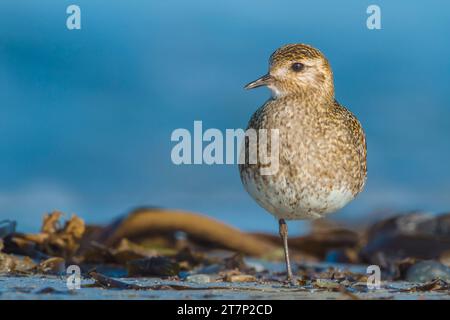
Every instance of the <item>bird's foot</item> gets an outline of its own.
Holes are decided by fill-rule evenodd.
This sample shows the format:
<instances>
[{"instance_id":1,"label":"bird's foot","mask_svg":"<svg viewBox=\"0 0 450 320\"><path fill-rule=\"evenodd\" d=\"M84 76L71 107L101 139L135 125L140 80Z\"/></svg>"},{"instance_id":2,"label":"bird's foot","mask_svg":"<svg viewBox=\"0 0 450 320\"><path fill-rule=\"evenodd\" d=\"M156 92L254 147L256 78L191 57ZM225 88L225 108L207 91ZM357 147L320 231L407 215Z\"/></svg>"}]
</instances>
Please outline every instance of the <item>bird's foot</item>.
<instances>
[{"instance_id":1,"label":"bird's foot","mask_svg":"<svg viewBox=\"0 0 450 320\"><path fill-rule=\"evenodd\" d=\"M288 276L283 282L284 285L290 287L295 287L297 284L296 278L292 276L290 277Z\"/></svg>"}]
</instances>

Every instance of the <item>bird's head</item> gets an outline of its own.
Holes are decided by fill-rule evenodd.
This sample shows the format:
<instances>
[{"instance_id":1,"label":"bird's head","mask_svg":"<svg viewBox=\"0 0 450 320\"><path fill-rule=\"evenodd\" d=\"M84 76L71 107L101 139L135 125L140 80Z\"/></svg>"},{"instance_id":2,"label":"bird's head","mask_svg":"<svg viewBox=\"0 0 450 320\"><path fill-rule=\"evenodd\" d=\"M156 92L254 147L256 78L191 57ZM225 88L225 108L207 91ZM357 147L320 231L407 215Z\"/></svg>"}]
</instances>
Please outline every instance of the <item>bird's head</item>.
<instances>
[{"instance_id":1,"label":"bird's head","mask_svg":"<svg viewBox=\"0 0 450 320\"><path fill-rule=\"evenodd\" d=\"M334 99L334 93L333 76L331 68L325 56L318 50L308 45L302 44L290 44L277 49L271 56L269 62L269 72L262 77L246 85L245 89L251 89L262 86L266 86L272 91L272 95L275 99L279 97L290 95L310 95L319 96L328 99Z\"/></svg>"}]
</instances>

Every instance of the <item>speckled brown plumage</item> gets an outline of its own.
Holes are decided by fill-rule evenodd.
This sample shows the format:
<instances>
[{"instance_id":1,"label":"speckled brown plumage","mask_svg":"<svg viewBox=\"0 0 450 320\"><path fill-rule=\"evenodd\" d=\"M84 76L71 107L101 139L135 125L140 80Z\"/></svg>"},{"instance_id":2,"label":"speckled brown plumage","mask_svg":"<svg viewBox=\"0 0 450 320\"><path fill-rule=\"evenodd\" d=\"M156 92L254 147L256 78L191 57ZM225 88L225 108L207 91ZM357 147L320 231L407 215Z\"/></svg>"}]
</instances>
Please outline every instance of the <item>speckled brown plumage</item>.
<instances>
[{"instance_id":1,"label":"speckled brown plumage","mask_svg":"<svg viewBox=\"0 0 450 320\"><path fill-rule=\"evenodd\" d=\"M263 79L249 84L248 89L266 84L272 91L273 97L255 112L249 122L248 128L259 129L278 129L280 141L279 158L279 169L274 175L262 175L259 169L262 165L245 163L239 166L242 181L246 189L255 200L264 208L279 219L311 219L318 218L341 208L353 199L363 188L366 178L366 145L364 132L359 122L353 114L335 100L334 93L333 77L330 65L322 53L313 47L301 44L286 45L274 52L269 61L270 72ZM292 71L292 63L301 63L304 68L299 72Z\"/></svg>"}]
</instances>

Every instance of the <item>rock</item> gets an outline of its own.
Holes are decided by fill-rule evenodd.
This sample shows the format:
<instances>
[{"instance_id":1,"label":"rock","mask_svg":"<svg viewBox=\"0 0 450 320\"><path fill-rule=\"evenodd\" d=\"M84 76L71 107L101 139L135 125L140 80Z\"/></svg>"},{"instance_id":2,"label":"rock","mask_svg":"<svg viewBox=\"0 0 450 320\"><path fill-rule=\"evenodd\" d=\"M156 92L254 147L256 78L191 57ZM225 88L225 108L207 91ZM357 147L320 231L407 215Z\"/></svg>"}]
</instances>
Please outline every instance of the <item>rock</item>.
<instances>
[{"instance_id":1,"label":"rock","mask_svg":"<svg viewBox=\"0 0 450 320\"><path fill-rule=\"evenodd\" d=\"M247 270L248 268L247 264L245 263L243 254L239 253L238 253L224 259L224 263L225 269L235 269L243 271L243 270Z\"/></svg>"},{"instance_id":2,"label":"rock","mask_svg":"<svg viewBox=\"0 0 450 320\"><path fill-rule=\"evenodd\" d=\"M256 280L256 278L254 276L250 275L241 274L239 275L228 275L225 277L225 281L230 282L255 282Z\"/></svg>"},{"instance_id":3,"label":"rock","mask_svg":"<svg viewBox=\"0 0 450 320\"><path fill-rule=\"evenodd\" d=\"M65 273L66 269L65 268L65 261L63 258L57 257L52 257L40 263L37 268L38 270L39 271L45 274L61 275Z\"/></svg>"},{"instance_id":4,"label":"rock","mask_svg":"<svg viewBox=\"0 0 450 320\"><path fill-rule=\"evenodd\" d=\"M171 259L166 257L153 257L149 258L141 259L129 261L127 264L127 268L129 276L173 276L178 274L180 270L179 264L175 262Z\"/></svg>"},{"instance_id":5,"label":"rock","mask_svg":"<svg viewBox=\"0 0 450 320\"><path fill-rule=\"evenodd\" d=\"M406 276L406 280L412 282L427 282L431 281L435 279L440 279L450 283L450 268L436 261L421 261L408 269Z\"/></svg>"},{"instance_id":6,"label":"rock","mask_svg":"<svg viewBox=\"0 0 450 320\"><path fill-rule=\"evenodd\" d=\"M209 275L205 274L197 274L193 275L190 275L186 277L185 281L189 282L196 283L200 284L207 283L211 282L211 278Z\"/></svg>"},{"instance_id":7,"label":"rock","mask_svg":"<svg viewBox=\"0 0 450 320\"><path fill-rule=\"evenodd\" d=\"M297 278L297 283L298 285L303 287L306 286L310 285L311 281L309 280L308 280L301 278Z\"/></svg>"},{"instance_id":8,"label":"rock","mask_svg":"<svg viewBox=\"0 0 450 320\"><path fill-rule=\"evenodd\" d=\"M314 286L318 288L325 289L336 289L340 288L341 285L336 281L331 280L327 279L316 279L314 283Z\"/></svg>"},{"instance_id":9,"label":"rock","mask_svg":"<svg viewBox=\"0 0 450 320\"><path fill-rule=\"evenodd\" d=\"M263 272L265 269L265 267L260 263L252 261L246 261L246 263L249 268L253 268L255 271L256 272Z\"/></svg>"},{"instance_id":10,"label":"rock","mask_svg":"<svg viewBox=\"0 0 450 320\"><path fill-rule=\"evenodd\" d=\"M218 264L212 264L207 266L206 266L196 271L199 273L206 274L216 274L223 270L223 266L222 266Z\"/></svg>"},{"instance_id":11,"label":"rock","mask_svg":"<svg viewBox=\"0 0 450 320\"><path fill-rule=\"evenodd\" d=\"M440 257L439 260L440 262L448 267L450 267L450 250L446 250L448 251L443 252Z\"/></svg>"},{"instance_id":12,"label":"rock","mask_svg":"<svg viewBox=\"0 0 450 320\"><path fill-rule=\"evenodd\" d=\"M418 212L414 212L405 215L401 215L389 218L372 225L369 229L366 235L366 245L361 249L360 254L364 261L368 263L379 265L387 269L388 265L383 265L383 261L387 262L407 258L428 259L426 260L437 259L450 247L450 213L438 216L426 213Z\"/></svg>"},{"instance_id":13,"label":"rock","mask_svg":"<svg viewBox=\"0 0 450 320\"><path fill-rule=\"evenodd\" d=\"M189 247L186 247L182 249L174 256L174 259L179 263L183 263L181 262L187 263L188 266L197 266L203 264L210 264L211 262L203 253L195 252Z\"/></svg>"},{"instance_id":14,"label":"rock","mask_svg":"<svg viewBox=\"0 0 450 320\"><path fill-rule=\"evenodd\" d=\"M178 276L180 280L185 280L189 275L190 277L191 273L187 271L180 271L178 274Z\"/></svg>"}]
</instances>

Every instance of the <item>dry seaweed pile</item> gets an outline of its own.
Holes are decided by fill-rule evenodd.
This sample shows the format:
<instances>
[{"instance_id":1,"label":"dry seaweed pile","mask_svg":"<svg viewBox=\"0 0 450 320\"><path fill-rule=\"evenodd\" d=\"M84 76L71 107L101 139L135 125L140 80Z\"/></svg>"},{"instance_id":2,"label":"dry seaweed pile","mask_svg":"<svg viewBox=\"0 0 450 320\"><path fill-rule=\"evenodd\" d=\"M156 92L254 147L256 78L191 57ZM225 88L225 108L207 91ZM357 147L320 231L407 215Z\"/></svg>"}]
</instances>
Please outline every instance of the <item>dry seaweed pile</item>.
<instances>
[{"instance_id":1,"label":"dry seaweed pile","mask_svg":"<svg viewBox=\"0 0 450 320\"><path fill-rule=\"evenodd\" d=\"M105 227L85 225L82 219L74 215L62 224L62 213L56 212L45 215L40 232L35 235L17 232L15 221L0 221L0 273L9 275L64 274L67 266L74 264L80 266L84 276L95 280L95 285L107 288L132 289L170 289L174 290L193 289L188 283L249 282L267 283L283 280L285 273L269 271L262 265L243 258L250 256L266 260L282 260L283 255L279 238L275 235L243 232L211 218L188 212L153 209L139 209ZM353 264L375 264L381 267L383 280L404 280L424 283L407 289L411 291L449 291L450 275L450 214L436 216L418 212L396 216L379 222L364 230L354 230L321 222L314 223L310 233L305 236L293 237L289 240L294 262L300 263L297 272L299 291L312 289L338 291L355 298L352 293L366 290L367 275L309 263L322 262L333 262ZM125 283L113 278L117 276L124 277L158 277L182 282L176 285L166 285L147 287Z\"/></svg>"}]
</instances>

